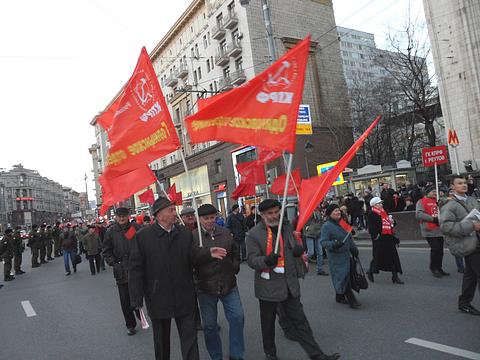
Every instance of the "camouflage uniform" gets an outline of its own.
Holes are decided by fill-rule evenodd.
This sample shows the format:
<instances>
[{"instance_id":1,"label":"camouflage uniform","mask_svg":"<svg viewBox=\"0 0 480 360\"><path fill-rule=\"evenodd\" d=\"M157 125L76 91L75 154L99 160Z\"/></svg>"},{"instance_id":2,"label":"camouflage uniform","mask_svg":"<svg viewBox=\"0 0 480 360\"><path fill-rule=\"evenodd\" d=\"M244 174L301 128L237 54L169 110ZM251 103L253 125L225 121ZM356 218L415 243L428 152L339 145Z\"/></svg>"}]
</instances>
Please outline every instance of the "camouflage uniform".
<instances>
[{"instance_id":1,"label":"camouflage uniform","mask_svg":"<svg viewBox=\"0 0 480 360\"><path fill-rule=\"evenodd\" d=\"M25 273L21 270L22 258L22 254L25 248L24 245L19 228L16 228L13 234L14 254L14 266L15 274L18 275Z\"/></svg>"},{"instance_id":2,"label":"camouflage uniform","mask_svg":"<svg viewBox=\"0 0 480 360\"><path fill-rule=\"evenodd\" d=\"M52 258L53 240L53 231L51 226L49 225L48 224L46 231L46 250L47 260L54 260L53 256Z\"/></svg>"},{"instance_id":3,"label":"camouflage uniform","mask_svg":"<svg viewBox=\"0 0 480 360\"><path fill-rule=\"evenodd\" d=\"M61 230L59 226L61 224L57 222L52 231L52 234L54 246L54 256L57 257L61 256L60 242L60 238Z\"/></svg>"},{"instance_id":4,"label":"camouflage uniform","mask_svg":"<svg viewBox=\"0 0 480 360\"><path fill-rule=\"evenodd\" d=\"M12 263L13 253L14 255L13 246L13 238L11 229L7 229L3 238L0 245L0 257L3 258L4 264L4 281L10 281L14 279L14 276L11 275Z\"/></svg>"},{"instance_id":5,"label":"camouflage uniform","mask_svg":"<svg viewBox=\"0 0 480 360\"><path fill-rule=\"evenodd\" d=\"M47 235L46 230L46 225L42 224L39 232L40 238L39 247L40 259L40 263L43 264L47 263L46 258Z\"/></svg>"},{"instance_id":6,"label":"camouflage uniform","mask_svg":"<svg viewBox=\"0 0 480 360\"><path fill-rule=\"evenodd\" d=\"M28 245L31 249L32 253L32 268L35 268L40 266L39 261L38 261L41 242L42 241L41 236L38 232L38 226L33 224L32 229L29 233L29 238Z\"/></svg>"}]
</instances>

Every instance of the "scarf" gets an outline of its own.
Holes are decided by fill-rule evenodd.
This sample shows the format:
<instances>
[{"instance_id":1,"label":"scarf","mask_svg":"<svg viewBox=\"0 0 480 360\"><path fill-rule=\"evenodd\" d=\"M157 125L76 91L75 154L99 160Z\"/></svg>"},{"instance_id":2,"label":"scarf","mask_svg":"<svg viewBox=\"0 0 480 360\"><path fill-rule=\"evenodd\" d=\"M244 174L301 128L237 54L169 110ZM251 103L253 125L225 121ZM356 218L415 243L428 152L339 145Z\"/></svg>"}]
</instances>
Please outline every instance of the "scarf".
<instances>
[{"instance_id":1,"label":"scarf","mask_svg":"<svg viewBox=\"0 0 480 360\"><path fill-rule=\"evenodd\" d=\"M284 244L283 238L280 232L279 245L280 250L279 254L280 256L278 260L277 265L273 270L275 273L284 274L285 272ZM267 256L271 254L274 249L274 239L273 232L271 227L267 226L267 235L266 254ZM270 269L266 269L262 271L261 277L267 280L271 279L270 278Z\"/></svg>"},{"instance_id":2,"label":"scarf","mask_svg":"<svg viewBox=\"0 0 480 360\"><path fill-rule=\"evenodd\" d=\"M438 217L438 207L436 199L424 197L421 200L425 213L433 217ZM432 222L424 221L426 225L427 230L434 230L440 227L436 224Z\"/></svg>"},{"instance_id":3,"label":"scarf","mask_svg":"<svg viewBox=\"0 0 480 360\"><path fill-rule=\"evenodd\" d=\"M385 210L381 210L375 207L372 207L372 211L381 217L382 223L382 229L381 234L384 235L393 235L393 227L389 217L386 211Z\"/></svg>"}]
</instances>

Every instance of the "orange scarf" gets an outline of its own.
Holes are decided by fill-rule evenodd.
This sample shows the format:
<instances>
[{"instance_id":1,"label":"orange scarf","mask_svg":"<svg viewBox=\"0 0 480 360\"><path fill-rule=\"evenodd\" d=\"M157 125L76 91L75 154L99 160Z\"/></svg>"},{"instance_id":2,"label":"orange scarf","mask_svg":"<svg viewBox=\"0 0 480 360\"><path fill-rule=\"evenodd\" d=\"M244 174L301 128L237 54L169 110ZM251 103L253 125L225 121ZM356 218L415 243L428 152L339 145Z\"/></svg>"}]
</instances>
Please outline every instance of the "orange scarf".
<instances>
[{"instance_id":1,"label":"orange scarf","mask_svg":"<svg viewBox=\"0 0 480 360\"><path fill-rule=\"evenodd\" d=\"M283 238L281 232L280 235L280 240L279 238L280 243L279 244L280 252L279 254L280 256L278 260L277 265L273 270L274 272L279 273L283 273L285 272L284 267L285 269L284 247L284 243ZM273 232L271 228L267 225L267 237L266 254L267 256L273 252L274 246ZM268 273L268 278L269 276L270 269L266 269L263 272L265 277Z\"/></svg>"},{"instance_id":2,"label":"orange scarf","mask_svg":"<svg viewBox=\"0 0 480 360\"><path fill-rule=\"evenodd\" d=\"M384 235L393 235L393 227L389 217L386 211L385 210L381 210L375 207L372 207L372 211L381 217L382 223L382 229L381 234Z\"/></svg>"}]
</instances>

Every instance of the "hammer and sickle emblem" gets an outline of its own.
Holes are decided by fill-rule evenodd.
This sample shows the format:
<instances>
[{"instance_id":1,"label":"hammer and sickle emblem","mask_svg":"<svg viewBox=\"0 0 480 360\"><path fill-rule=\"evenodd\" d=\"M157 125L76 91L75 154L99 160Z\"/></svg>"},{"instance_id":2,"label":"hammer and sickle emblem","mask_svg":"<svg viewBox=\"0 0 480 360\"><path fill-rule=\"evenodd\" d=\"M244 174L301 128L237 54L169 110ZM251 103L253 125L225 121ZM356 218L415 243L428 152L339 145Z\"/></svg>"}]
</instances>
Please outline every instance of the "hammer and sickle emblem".
<instances>
[{"instance_id":1,"label":"hammer and sickle emblem","mask_svg":"<svg viewBox=\"0 0 480 360\"><path fill-rule=\"evenodd\" d=\"M142 105L143 106L151 99L153 98L153 95L145 89L147 82L146 78L141 78L137 83L134 90Z\"/></svg>"},{"instance_id":2,"label":"hammer and sickle emblem","mask_svg":"<svg viewBox=\"0 0 480 360\"><path fill-rule=\"evenodd\" d=\"M290 68L291 64L287 61L283 61L282 64L278 70L275 74L269 74L268 77L267 86L272 87L278 86L282 85L287 86L291 84L290 80L286 77L286 71Z\"/></svg>"}]
</instances>

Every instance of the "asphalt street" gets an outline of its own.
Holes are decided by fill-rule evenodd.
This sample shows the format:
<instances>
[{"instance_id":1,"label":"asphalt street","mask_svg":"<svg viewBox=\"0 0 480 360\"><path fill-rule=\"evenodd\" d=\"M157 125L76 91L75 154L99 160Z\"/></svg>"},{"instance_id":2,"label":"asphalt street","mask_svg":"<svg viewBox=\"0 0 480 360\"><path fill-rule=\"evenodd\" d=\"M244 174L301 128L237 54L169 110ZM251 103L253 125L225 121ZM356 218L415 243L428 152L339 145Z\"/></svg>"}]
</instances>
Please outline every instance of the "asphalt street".
<instances>
[{"instance_id":1,"label":"asphalt street","mask_svg":"<svg viewBox=\"0 0 480 360\"><path fill-rule=\"evenodd\" d=\"M381 273L367 291L362 291L358 297L363 306L358 311L334 302L334 293L330 278L318 276L313 270L302 283L302 302L317 340L325 353L339 352L344 360L398 360L421 359L429 360L480 359L480 318L460 313L456 306L462 277L456 271L454 258L447 253L443 264L451 276L439 279L433 278L428 270L428 249L407 248L400 251L404 274L405 285L392 285L390 274ZM127 336L123 322L116 286L110 269L92 277L85 259L79 266L78 272L68 277L64 276L63 259L59 258L36 269L31 269L27 252L24 256L24 270L28 272L0 289L0 359L68 360L85 359L154 359L151 329L141 330L134 337ZM253 294L253 271L243 263L238 281L245 313L246 359L263 360L258 303ZM298 344L285 339L278 327L276 341L280 360L300 360L308 358ZM453 347L461 356L405 342L412 338ZM218 313L224 347L224 357L228 359L228 326L222 310ZM172 360L181 359L176 329L172 330ZM371 249L362 246L360 253L363 263L368 264ZM203 334L199 331L199 345L202 359L208 359L203 340ZM35 314L26 311L21 301L29 301ZM478 292L473 305L480 307Z\"/></svg>"}]
</instances>

